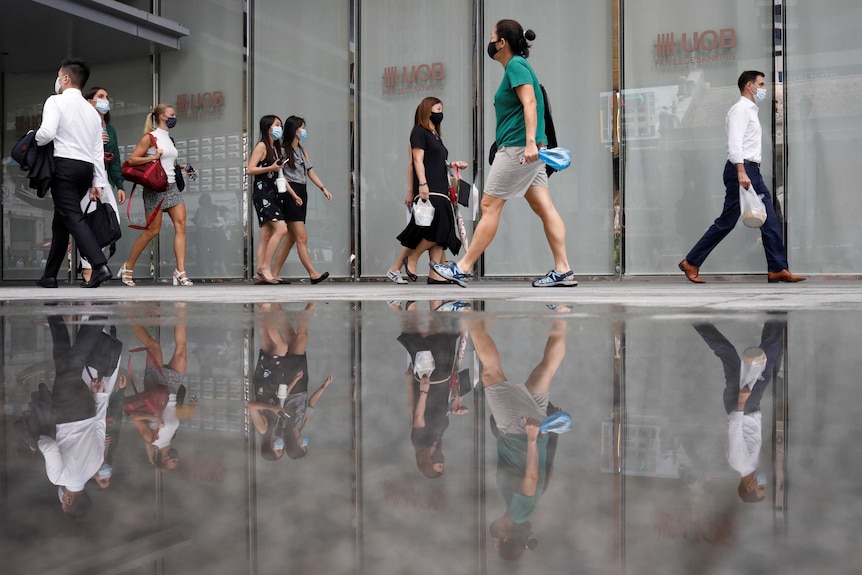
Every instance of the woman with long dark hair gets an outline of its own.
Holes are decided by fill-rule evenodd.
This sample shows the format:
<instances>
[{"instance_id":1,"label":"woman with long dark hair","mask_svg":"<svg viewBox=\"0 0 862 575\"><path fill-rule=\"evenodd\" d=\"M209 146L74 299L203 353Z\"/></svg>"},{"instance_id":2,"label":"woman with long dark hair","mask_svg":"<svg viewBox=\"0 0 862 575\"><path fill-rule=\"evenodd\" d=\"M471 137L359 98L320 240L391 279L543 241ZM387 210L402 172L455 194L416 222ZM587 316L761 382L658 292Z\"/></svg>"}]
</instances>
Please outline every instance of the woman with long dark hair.
<instances>
[{"instance_id":1,"label":"woman with long dark hair","mask_svg":"<svg viewBox=\"0 0 862 575\"><path fill-rule=\"evenodd\" d=\"M279 283L271 269L272 262L276 249L287 232L284 213L277 183L279 172L281 168L280 141L283 131L281 120L276 115L265 115L259 120L260 138L249 158L246 170L247 174L254 177L252 198L261 231L256 254L256 269L254 277L254 284L275 284ZM291 198L299 198L290 189ZM286 190L282 195L288 195Z\"/></svg>"},{"instance_id":2,"label":"woman with long dark hair","mask_svg":"<svg viewBox=\"0 0 862 575\"><path fill-rule=\"evenodd\" d=\"M104 203L110 204L116 213L119 223L119 205L123 205L125 201L124 180L121 173L121 162L116 131L110 123L110 103L108 91L101 87L92 87L83 95L96 109L102 120L102 136L104 148L104 162L110 185L103 188L101 199ZM92 271L90 263L85 258L81 257L81 264L83 280L88 283ZM90 200L89 196L85 196L81 201L82 211L86 213ZM116 199L112 189L116 190ZM111 250L115 249L112 243ZM113 250L109 255L113 255Z\"/></svg>"},{"instance_id":3,"label":"woman with long dark hair","mask_svg":"<svg viewBox=\"0 0 862 575\"><path fill-rule=\"evenodd\" d=\"M435 209L433 220L429 226L418 226L413 218L397 237L403 247L412 250L403 262L407 275L413 280L416 276L416 267L419 257L428 250L430 261L442 264L445 260L444 252L447 248L456 256L460 250L462 242L458 236L453 207L449 197L448 166L466 169L468 165L462 161L448 162L448 151L442 140L441 124L443 119L443 102L435 97L426 97L418 104L414 118L414 125L410 135L412 170L408 184L413 191L414 202L420 200L429 200ZM387 271L389 279L399 284L401 262L397 262ZM432 271L427 280L428 284L451 283Z\"/></svg>"},{"instance_id":4,"label":"woman with long dark hair","mask_svg":"<svg viewBox=\"0 0 862 575\"><path fill-rule=\"evenodd\" d=\"M282 198L282 206L285 213L288 231L283 244L276 256L275 270L277 276L295 243L299 258L309 275L312 284L316 284L328 278L329 272L318 273L314 266L308 248L308 237L305 223L307 212L308 195L307 190L307 181L311 180L321 191L329 203L333 197L314 171L307 150L300 144L307 136L305 119L293 115L286 118L282 146L285 159L282 168L287 181L287 188L293 200Z\"/></svg>"}]
</instances>

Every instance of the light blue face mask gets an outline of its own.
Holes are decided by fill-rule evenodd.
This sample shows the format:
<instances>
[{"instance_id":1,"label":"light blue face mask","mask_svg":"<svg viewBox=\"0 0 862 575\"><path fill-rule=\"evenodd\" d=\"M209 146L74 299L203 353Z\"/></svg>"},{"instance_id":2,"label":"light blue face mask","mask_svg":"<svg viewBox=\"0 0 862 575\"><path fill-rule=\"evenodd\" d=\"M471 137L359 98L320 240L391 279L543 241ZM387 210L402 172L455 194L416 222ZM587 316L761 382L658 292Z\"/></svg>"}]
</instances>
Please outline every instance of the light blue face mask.
<instances>
[{"instance_id":1,"label":"light blue face mask","mask_svg":"<svg viewBox=\"0 0 862 575\"><path fill-rule=\"evenodd\" d=\"M301 436L301 446L304 448L306 448L308 444L308 438L305 436Z\"/></svg>"},{"instance_id":2,"label":"light blue face mask","mask_svg":"<svg viewBox=\"0 0 862 575\"><path fill-rule=\"evenodd\" d=\"M767 483L767 479L765 473L762 472L758 472L756 476L756 483L759 485L766 485Z\"/></svg>"},{"instance_id":3,"label":"light blue face mask","mask_svg":"<svg viewBox=\"0 0 862 575\"><path fill-rule=\"evenodd\" d=\"M98 99L95 103L95 107L97 111L103 115L110 111L110 102L106 99Z\"/></svg>"},{"instance_id":4,"label":"light blue face mask","mask_svg":"<svg viewBox=\"0 0 862 575\"><path fill-rule=\"evenodd\" d=\"M111 465L107 464L103 464L98 471L98 475L100 479L106 479L111 477L112 473L112 469Z\"/></svg>"},{"instance_id":5,"label":"light blue face mask","mask_svg":"<svg viewBox=\"0 0 862 575\"><path fill-rule=\"evenodd\" d=\"M307 132L305 128L301 128L300 131L299 137L300 141L304 141L307 137Z\"/></svg>"},{"instance_id":6,"label":"light blue face mask","mask_svg":"<svg viewBox=\"0 0 862 575\"><path fill-rule=\"evenodd\" d=\"M283 128L280 126L274 126L271 131L272 136L274 140L280 140L283 134Z\"/></svg>"},{"instance_id":7,"label":"light blue face mask","mask_svg":"<svg viewBox=\"0 0 862 575\"><path fill-rule=\"evenodd\" d=\"M284 448L284 439L280 437L273 439L273 448L276 450L283 450Z\"/></svg>"}]
</instances>

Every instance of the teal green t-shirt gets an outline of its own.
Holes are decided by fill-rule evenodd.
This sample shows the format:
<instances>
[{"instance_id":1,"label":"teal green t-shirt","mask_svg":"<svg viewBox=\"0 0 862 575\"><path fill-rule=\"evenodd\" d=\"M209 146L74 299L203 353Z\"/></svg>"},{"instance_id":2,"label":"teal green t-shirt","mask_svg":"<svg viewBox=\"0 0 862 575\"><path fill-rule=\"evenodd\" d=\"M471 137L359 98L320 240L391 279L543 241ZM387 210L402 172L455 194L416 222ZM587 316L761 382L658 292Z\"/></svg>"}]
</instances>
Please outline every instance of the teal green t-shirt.
<instances>
[{"instance_id":1,"label":"teal green t-shirt","mask_svg":"<svg viewBox=\"0 0 862 575\"><path fill-rule=\"evenodd\" d=\"M545 132L544 112L545 106L539 82L532 68L522 56L513 56L506 66L504 76L494 97L494 103L496 115L496 140L498 147L511 146L526 146L526 127L523 106L515 91L516 87L527 84L531 84L535 93L537 108L536 144L548 144Z\"/></svg>"},{"instance_id":2,"label":"teal green t-shirt","mask_svg":"<svg viewBox=\"0 0 862 575\"><path fill-rule=\"evenodd\" d=\"M525 474L527 451L527 436L523 434L514 435L506 434L501 434L497 442L498 458L496 479L498 488L506 504L508 514L516 524L525 522L534 510L543 491L546 475L548 436L539 437L537 441L539 478L537 483L536 492L533 496L520 495L517 490Z\"/></svg>"}]
</instances>

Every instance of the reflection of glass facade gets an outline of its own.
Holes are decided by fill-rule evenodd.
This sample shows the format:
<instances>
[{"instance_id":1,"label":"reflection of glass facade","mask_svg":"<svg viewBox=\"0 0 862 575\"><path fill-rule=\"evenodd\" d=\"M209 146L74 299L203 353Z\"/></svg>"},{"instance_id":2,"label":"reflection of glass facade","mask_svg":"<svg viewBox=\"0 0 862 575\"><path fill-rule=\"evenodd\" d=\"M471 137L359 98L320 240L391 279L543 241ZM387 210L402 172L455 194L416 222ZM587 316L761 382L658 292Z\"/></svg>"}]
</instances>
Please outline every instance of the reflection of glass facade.
<instances>
[{"instance_id":1,"label":"reflection of glass facade","mask_svg":"<svg viewBox=\"0 0 862 575\"><path fill-rule=\"evenodd\" d=\"M676 264L718 213L724 196L720 175L725 156L724 116L737 97L736 78L746 68L767 73L773 106L760 106L764 135L764 173L783 213L789 259L795 272L828 274L862 272L855 220L861 205L854 197L853 155L858 131L853 94L861 42L852 27L862 8L846 0L810 17L804 5L696 2L695 9L676 10L664 3L632 2L594 6L558 0L527 6L506 0L452 0L422 4L392 1L334 0L288 4L272 0L161 0L158 17L148 13L151 2L107 2L99 14L71 8L57 9L29 0L8 0L0 9L2 140L2 280L31 280L39 277L50 239L51 201L35 197L9 156L13 142L28 129L36 127L57 65L68 54L84 57L94 65L90 85L105 86L112 97L112 121L126 156L139 138L147 110L157 101L175 105L180 121L173 133L182 159L197 167L200 178L186 189L189 275L194 279L250 278L259 231L244 175L244 159L258 138L257 121L262 114L299 115L308 121L308 148L315 170L334 196L331 204L311 185L307 221L310 253L316 267L338 278L381 278L401 247L394 238L405 223L407 140L418 100L429 94L444 100L444 138L451 156L471 164L465 176L481 188L494 129L492 98L502 71L484 55L488 36L498 18L514 18L537 32L530 60L550 95L560 144L573 150L574 167L551 178L551 194L567 226L568 256L577 276L677 274ZM482 276L516 277L543 273L551 261L541 224L524 201L515 201L504 210L500 231L483 261ZM761 273L764 267L759 235L740 226L714 252L704 273ZM168 221L138 265L136 278L169 279L173 264L173 228ZM22 31L35 22L71 33L47 38L25 53ZM138 233L127 229L111 261L117 269ZM294 251L283 270L287 278L307 275ZM139 196L132 201L131 218L139 224L144 214ZM473 209L461 209L470 230Z\"/></svg>"}]
</instances>

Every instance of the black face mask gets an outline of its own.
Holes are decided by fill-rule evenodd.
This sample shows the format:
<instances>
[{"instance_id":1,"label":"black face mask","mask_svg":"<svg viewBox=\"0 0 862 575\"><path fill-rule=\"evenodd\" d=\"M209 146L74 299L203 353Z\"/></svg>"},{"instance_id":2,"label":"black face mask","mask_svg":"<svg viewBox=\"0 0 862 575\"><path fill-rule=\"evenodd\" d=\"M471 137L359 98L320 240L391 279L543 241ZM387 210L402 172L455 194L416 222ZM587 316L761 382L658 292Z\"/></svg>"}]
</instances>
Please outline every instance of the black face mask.
<instances>
[{"instance_id":1,"label":"black face mask","mask_svg":"<svg viewBox=\"0 0 862 575\"><path fill-rule=\"evenodd\" d=\"M430 119L433 125L439 125L442 123L443 119L444 116L442 112L432 112L430 115Z\"/></svg>"},{"instance_id":2,"label":"black face mask","mask_svg":"<svg viewBox=\"0 0 862 575\"><path fill-rule=\"evenodd\" d=\"M498 42L499 42L499 38L498 41L493 41L489 42L487 48L487 52L490 58L493 59L496 54L499 50L496 46L497 42Z\"/></svg>"}]
</instances>

